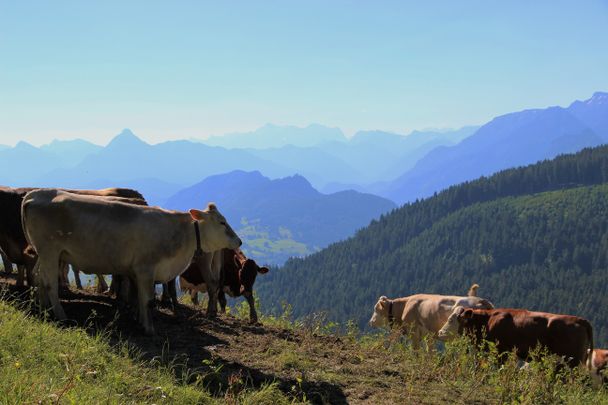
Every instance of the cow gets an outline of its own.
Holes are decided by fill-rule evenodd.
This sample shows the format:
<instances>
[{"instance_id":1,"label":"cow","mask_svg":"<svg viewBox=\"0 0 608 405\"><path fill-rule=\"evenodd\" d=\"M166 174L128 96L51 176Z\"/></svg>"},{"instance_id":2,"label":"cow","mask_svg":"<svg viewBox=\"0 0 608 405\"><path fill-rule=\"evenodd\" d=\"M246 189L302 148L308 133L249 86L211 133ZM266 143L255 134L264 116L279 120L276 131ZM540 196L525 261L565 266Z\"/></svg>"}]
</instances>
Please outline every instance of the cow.
<instances>
[{"instance_id":1,"label":"cow","mask_svg":"<svg viewBox=\"0 0 608 405\"><path fill-rule=\"evenodd\" d=\"M189 264L195 251L213 252L225 248L238 248L242 243L215 205L210 203L204 211L192 209L187 213L100 199L92 196L78 195L59 190L33 190L25 196L22 206L23 228L28 241L35 249L39 256L36 266L39 288L39 300L42 307L51 309L58 320L66 319L66 315L58 299L57 282L62 263L69 263L89 274L116 274L133 279L137 290L138 308L138 320L146 334L155 334L149 306L153 300L155 281L166 283L184 271Z\"/></svg>"},{"instance_id":2,"label":"cow","mask_svg":"<svg viewBox=\"0 0 608 405\"><path fill-rule=\"evenodd\" d=\"M596 385L608 384L608 349L595 349L587 351L590 358L589 365L591 374L593 381Z\"/></svg>"},{"instance_id":3,"label":"cow","mask_svg":"<svg viewBox=\"0 0 608 405\"><path fill-rule=\"evenodd\" d=\"M5 254L8 260L17 266L20 276L17 280L17 285L22 285L26 266L30 269L32 269L36 259L24 253L28 245L22 229L20 212L22 200L26 193L33 190L32 188L22 188L0 187L0 248ZM28 282L33 283L30 272L27 272L28 276Z\"/></svg>"},{"instance_id":4,"label":"cow","mask_svg":"<svg viewBox=\"0 0 608 405\"><path fill-rule=\"evenodd\" d=\"M376 303L369 325L373 327L387 327L392 328L396 325L405 334L411 335L413 348L418 348L424 335L430 334L436 337L438 332L445 323L455 307L460 306L470 308L493 308L492 302L475 296L453 296L430 294L416 294L409 296L390 300L385 296L381 296Z\"/></svg>"},{"instance_id":5,"label":"cow","mask_svg":"<svg viewBox=\"0 0 608 405\"><path fill-rule=\"evenodd\" d=\"M31 271L36 263L37 257L34 251L27 249L28 243L26 239L22 228L21 207L24 197L27 193L37 188L22 188L0 187L0 249L4 251L8 259L13 263L17 265L18 271L17 284L21 286L24 284L24 275L27 276L28 285L33 286L34 282ZM123 188L109 188L98 190L64 190L75 194L108 197L119 197L144 200L143 196L138 192L134 190Z\"/></svg>"},{"instance_id":6,"label":"cow","mask_svg":"<svg viewBox=\"0 0 608 405\"><path fill-rule=\"evenodd\" d=\"M253 293L253 286L255 282L257 274L266 274L270 270L266 267L261 267L252 259L247 258L240 249L233 250L229 249L225 249L214 256L213 261L214 266L219 266L221 270L222 287L219 291L218 300L223 313L226 309L226 293L232 297L244 296L248 303L250 311L250 321L255 324L258 320L258 316L255 308ZM180 286L182 290L189 291L193 299L193 303L197 304L198 300L197 296L198 292L207 293L207 286L204 281L201 273L201 269L195 265L191 265L185 272L180 275Z\"/></svg>"},{"instance_id":7,"label":"cow","mask_svg":"<svg viewBox=\"0 0 608 405\"><path fill-rule=\"evenodd\" d=\"M147 201L137 192L142 198L128 197L124 197L109 195L101 195L98 197L108 201L115 201L138 205L147 206ZM104 277L101 275L97 275L97 292L100 293L105 292L109 289ZM77 267L72 266L76 288L82 290L82 282L80 276L80 271ZM68 289L69 284L68 279L68 267L66 264L64 271L62 273L61 284L63 288ZM76 190L68 190L76 194L81 194ZM84 195L90 195L89 193Z\"/></svg>"},{"instance_id":8,"label":"cow","mask_svg":"<svg viewBox=\"0 0 608 405\"><path fill-rule=\"evenodd\" d=\"M531 350L538 346L545 348L551 353L561 356L565 359L566 363L573 367L585 362L588 357L588 349L593 349L593 334L591 324L585 319L575 316L506 308L492 309L479 309L456 307L438 334L439 338L446 340L452 336L465 334L471 336L479 346L485 340L495 343L499 353L506 353L514 350L518 358L525 361L529 359Z\"/></svg>"}]
</instances>

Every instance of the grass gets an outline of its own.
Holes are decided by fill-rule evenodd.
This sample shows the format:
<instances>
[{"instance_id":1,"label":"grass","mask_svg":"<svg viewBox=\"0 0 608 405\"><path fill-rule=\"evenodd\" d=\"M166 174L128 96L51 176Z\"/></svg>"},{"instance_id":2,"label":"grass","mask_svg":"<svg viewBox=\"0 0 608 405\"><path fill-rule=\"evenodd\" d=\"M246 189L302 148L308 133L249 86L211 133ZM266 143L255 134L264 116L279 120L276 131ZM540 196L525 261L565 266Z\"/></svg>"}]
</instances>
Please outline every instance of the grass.
<instances>
[{"instance_id":1,"label":"grass","mask_svg":"<svg viewBox=\"0 0 608 405\"><path fill-rule=\"evenodd\" d=\"M92 337L80 328L60 328L53 323L40 320L36 317L27 315L10 304L0 301L0 380L0 404L40 403L83 404L107 403L114 404L147 403L194 404L232 403L255 404L290 403L289 399L277 389L276 384L267 384L256 390L242 385L235 381L229 388L224 398L214 398L206 391L202 379L190 385L181 383L176 379L170 365L163 365L155 361L144 361L126 344L111 346L103 333Z\"/></svg>"},{"instance_id":2,"label":"grass","mask_svg":"<svg viewBox=\"0 0 608 405\"><path fill-rule=\"evenodd\" d=\"M193 386L179 385L169 371L161 367L151 367L138 360L125 344L115 348L110 347L103 335L91 337L80 329L61 329L51 323L41 321L27 315L4 302L0 302L0 384L0 403L6 404L35 403L138 403L145 402L168 403L212 403L212 399L207 393Z\"/></svg>"},{"instance_id":3,"label":"grass","mask_svg":"<svg viewBox=\"0 0 608 405\"><path fill-rule=\"evenodd\" d=\"M532 362L529 370L519 370L514 356L500 361L494 349L484 352L474 350L466 339L459 339L447 344L440 350L432 350L432 341L421 350L413 350L405 339L382 332L362 334L353 323L341 327L319 314L294 322L288 304L280 316L261 316L264 327L248 325L248 306L244 302L231 308L232 314L243 321L225 319L214 329L206 329L226 343L217 347L212 358L203 361L203 367L194 375L175 360L146 360L127 344L112 345L104 334L90 335L82 328L63 328L17 309L11 303L0 301L0 404L35 403L87 404L92 403L250 404L339 403L345 402L447 404L581 404L608 405L608 390L592 387L584 370L555 367L557 359L545 355ZM256 370L267 377L252 385L252 375L246 370ZM213 396L208 389L222 385L221 390L213 389Z\"/></svg>"},{"instance_id":4,"label":"grass","mask_svg":"<svg viewBox=\"0 0 608 405\"><path fill-rule=\"evenodd\" d=\"M302 338L297 343L285 342L272 346L267 361L275 361L277 368L296 370L307 378L330 382L345 387L356 385L367 388L362 393L375 393L374 401L390 402L435 404L442 403L540 404L608 404L608 387L599 388L593 387L586 370L582 368L573 369L559 366L561 360L546 353L535 353L529 369L520 370L515 354L500 357L491 343L489 351L477 351L465 337L441 345L441 350L435 349L435 342L427 341L424 350L413 350L405 338L383 332L361 334L352 322L341 328L335 324L325 322L322 315L311 321L303 320L293 324L287 329L299 333ZM277 317L262 317L263 321L284 326L290 318L289 306L284 306L284 315ZM328 339L335 339L342 342L332 349ZM332 367L338 361L341 367ZM330 361L321 361L329 356Z\"/></svg>"}]
</instances>

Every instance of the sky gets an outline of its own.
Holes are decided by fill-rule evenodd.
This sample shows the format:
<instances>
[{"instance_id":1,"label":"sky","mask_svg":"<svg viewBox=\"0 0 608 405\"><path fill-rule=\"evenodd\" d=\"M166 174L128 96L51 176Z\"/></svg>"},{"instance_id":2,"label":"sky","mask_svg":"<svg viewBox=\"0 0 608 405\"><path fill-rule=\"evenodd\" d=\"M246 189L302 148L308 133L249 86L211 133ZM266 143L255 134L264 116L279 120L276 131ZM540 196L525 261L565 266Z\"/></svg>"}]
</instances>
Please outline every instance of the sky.
<instances>
[{"instance_id":1,"label":"sky","mask_svg":"<svg viewBox=\"0 0 608 405\"><path fill-rule=\"evenodd\" d=\"M595 91L608 91L608 1L521 0L503 1L343 1L339 0L271 1L64 1L0 0L0 144L12 145L22 139L39 146L54 139L82 138L103 145L124 128L130 128L141 138L152 143L173 139L198 138L238 131L249 131L268 123L304 126L314 123L340 127L346 132L376 129L406 133L414 129L459 127L470 124L482 124L497 115L524 109L569 104L572 100L589 98Z\"/></svg>"}]
</instances>

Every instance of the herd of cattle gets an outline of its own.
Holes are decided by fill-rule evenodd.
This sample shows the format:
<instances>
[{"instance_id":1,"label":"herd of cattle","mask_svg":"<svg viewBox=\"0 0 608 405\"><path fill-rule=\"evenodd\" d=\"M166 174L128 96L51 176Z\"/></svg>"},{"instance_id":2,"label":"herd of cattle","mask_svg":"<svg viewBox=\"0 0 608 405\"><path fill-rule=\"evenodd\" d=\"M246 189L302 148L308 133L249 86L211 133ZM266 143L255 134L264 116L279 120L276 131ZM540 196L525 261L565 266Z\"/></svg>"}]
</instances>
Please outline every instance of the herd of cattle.
<instances>
[{"instance_id":1,"label":"herd of cattle","mask_svg":"<svg viewBox=\"0 0 608 405\"><path fill-rule=\"evenodd\" d=\"M197 303L198 292L208 293L209 301L207 315L216 316L218 300L223 312L226 306L225 292L232 296L244 296L249 304L251 321L257 321L252 289L257 275L268 273L268 268L259 266L240 251L241 241L214 204L209 204L205 210L192 209L187 213L148 206L143 196L135 190L120 188L97 190L40 189L0 187L0 250L5 270L12 271L12 262L18 267L17 283L37 286L39 305L52 310L57 319L65 319L66 315L59 300L59 290L68 286L68 264L72 268L77 286L81 288L79 272L98 275L98 288L107 289L103 275L112 274L110 293L115 294L118 302L132 308L145 333L154 334L151 313L156 284L163 283L163 296L177 306L176 277L180 277L180 287L191 294L193 302ZM482 340L494 342L499 352L515 352L523 363L528 358L532 349L539 345L561 357L571 366L583 365L589 368L595 381L608 383L608 376L604 376L608 361L608 350L594 349L592 325L581 317L515 309L495 308L490 301L478 297L476 283L466 296L419 294L391 300L384 296L379 298L369 323L373 327L398 327L411 338L414 347L419 347L422 337L429 335L445 340L457 334L468 334L479 344Z\"/></svg>"},{"instance_id":2,"label":"herd of cattle","mask_svg":"<svg viewBox=\"0 0 608 405\"><path fill-rule=\"evenodd\" d=\"M369 323L371 327L390 327L397 326L405 334L410 335L414 347L419 346L423 336L433 336L445 341L457 335L468 335L478 347L484 342L493 342L500 354L515 352L521 365L525 366L532 350L539 346L560 357L571 367L582 365L588 368L595 383L599 384L608 383L608 350L593 348L593 331L590 322L581 317L532 311L521 309L497 308L488 300L477 297L478 284L474 284L466 296L452 296L429 294L417 294L392 300L383 295L378 299Z\"/></svg>"},{"instance_id":3,"label":"herd of cattle","mask_svg":"<svg viewBox=\"0 0 608 405\"><path fill-rule=\"evenodd\" d=\"M115 294L120 303L132 308L145 333L154 334L150 310L155 297L155 284L163 283L163 295L177 305L175 279L179 276L182 287L190 290L194 297L197 292L208 292L209 298L208 315L213 316L217 313L218 298L223 311L226 306L225 292L232 296L244 296L249 303L251 321L258 321L253 299L253 286L257 274L268 273L267 267L260 267L239 250L241 241L214 204L210 204L204 211L193 209L188 213L167 210L148 206L143 196L135 190L120 188L97 190L40 189L0 187L0 247L5 270L11 271L14 263L18 268L17 285L38 286L38 297L41 307L51 309L57 319L65 319L66 315L59 300L60 286L66 289L68 265L73 269L77 286L81 287L79 272L98 275L98 288L107 289L103 275L112 274L112 283L108 291Z\"/></svg>"}]
</instances>

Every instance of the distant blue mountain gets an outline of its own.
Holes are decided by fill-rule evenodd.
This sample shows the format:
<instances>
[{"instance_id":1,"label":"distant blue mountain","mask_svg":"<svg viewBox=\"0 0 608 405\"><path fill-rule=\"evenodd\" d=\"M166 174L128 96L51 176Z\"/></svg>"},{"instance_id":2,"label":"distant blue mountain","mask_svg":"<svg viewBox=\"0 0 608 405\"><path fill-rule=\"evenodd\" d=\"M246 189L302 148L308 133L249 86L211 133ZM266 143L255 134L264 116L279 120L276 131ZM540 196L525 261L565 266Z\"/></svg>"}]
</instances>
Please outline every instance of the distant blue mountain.
<instances>
[{"instance_id":1,"label":"distant blue mountain","mask_svg":"<svg viewBox=\"0 0 608 405\"><path fill-rule=\"evenodd\" d=\"M96 153L88 155L84 160L74 167L54 170L41 177L39 182L47 184L56 184L66 187L80 187L107 179L118 185L138 184L142 193L146 196L154 194L153 201L161 202L174 192L176 186L181 188L208 176L240 168L247 170L259 170L273 177L293 173L273 163L265 161L245 151L239 150L230 150L187 141L173 141L152 145L146 143L133 134L130 130L126 129L112 139L110 143ZM156 188L159 184L171 194L161 195Z\"/></svg>"},{"instance_id":2,"label":"distant blue mountain","mask_svg":"<svg viewBox=\"0 0 608 405\"><path fill-rule=\"evenodd\" d=\"M315 147L299 147L287 145L279 148L257 149L247 149L246 151L257 157L276 164L282 167L288 168L294 173L299 173L305 177L315 185L322 185L331 180L339 182L353 182L360 181L365 178L363 174L364 168L359 165L354 165L348 164L339 157L325 151L323 145Z\"/></svg>"},{"instance_id":3,"label":"distant blue mountain","mask_svg":"<svg viewBox=\"0 0 608 405\"><path fill-rule=\"evenodd\" d=\"M454 145L473 133L479 127L465 127L460 129L441 132L431 131L414 131L408 135L403 135L381 131L359 131L347 143L341 142L333 142L319 146L327 153L355 168L361 173L349 179L342 180L335 178L328 179L328 182L335 183L343 182L357 184L360 188L369 183L392 180L414 165L419 160L431 150L441 145Z\"/></svg>"},{"instance_id":4,"label":"distant blue mountain","mask_svg":"<svg viewBox=\"0 0 608 405\"><path fill-rule=\"evenodd\" d=\"M606 142L608 142L608 93L604 92L596 92L590 99L583 101L575 101L568 107L568 111L588 126L599 136Z\"/></svg>"},{"instance_id":5,"label":"distant blue mountain","mask_svg":"<svg viewBox=\"0 0 608 405\"><path fill-rule=\"evenodd\" d=\"M221 175L211 176L200 182L177 193L167 200L166 207L170 209L185 210L195 207L203 207L212 200L243 239L246 252L263 262L279 264L291 256L301 256L315 251L332 243L350 236L358 229L366 225L373 219L395 208L395 203L380 197L353 191L347 191L326 195L319 192L303 177L298 175L274 180L265 177L259 172L235 171Z\"/></svg>"},{"instance_id":6,"label":"distant blue mountain","mask_svg":"<svg viewBox=\"0 0 608 405\"><path fill-rule=\"evenodd\" d=\"M204 141L205 144L230 148L251 148L255 149L278 148L288 145L304 147L309 147L332 141L344 142L346 139L340 128L331 128L317 124L312 124L306 127L286 126L279 126L271 124L266 125L252 132L240 133L235 133L211 137Z\"/></svg>"},{"instance_id":7,"label":"distant blue mountain","mask_svg":"<svg viewBox=\"0 0 608 405\"><path fill-rule=\"evenodd\" d=\"M14 186L32 184L37 177L44 173L62 166L63 162L59 156L53 153L39 149L32 145L22 141L12 148L0 150L0 184L5 185Z\"/></svg>"},{"instance_id":8,"label":"distant blue mountain","mask_svg":"<svg viewBox=\"0 0 608 405\"><path fill-rule=\"evenodd\" d=\"M78 164L87 156L98 152L104 148L102 147L81 139L64 141L62 140L54 140L49 144L41 146L40 149L54 154L58 156L62 162L62 166L72 166Z\"/></svg>"},{"instance_id":9,"label":"distant blue mountain","mask_svg":"<svg viewBox=\"0 0 608 405\"><path fill-rule=\"evenodd\" d=\"M397 202L402 203L429 196L449 186L482 176L492 174L503 169L529 164L541 160L553 158L559 154L577 151L585 147L598 145L607 141L608 119L607 93L596 93L590 100L575 102L569 108L554 107L521 111L497 117L477 130L474 134L453 146L436 148L417 162L413 168L380 190L380 194Z\"/></svg>"}]
</instances>

